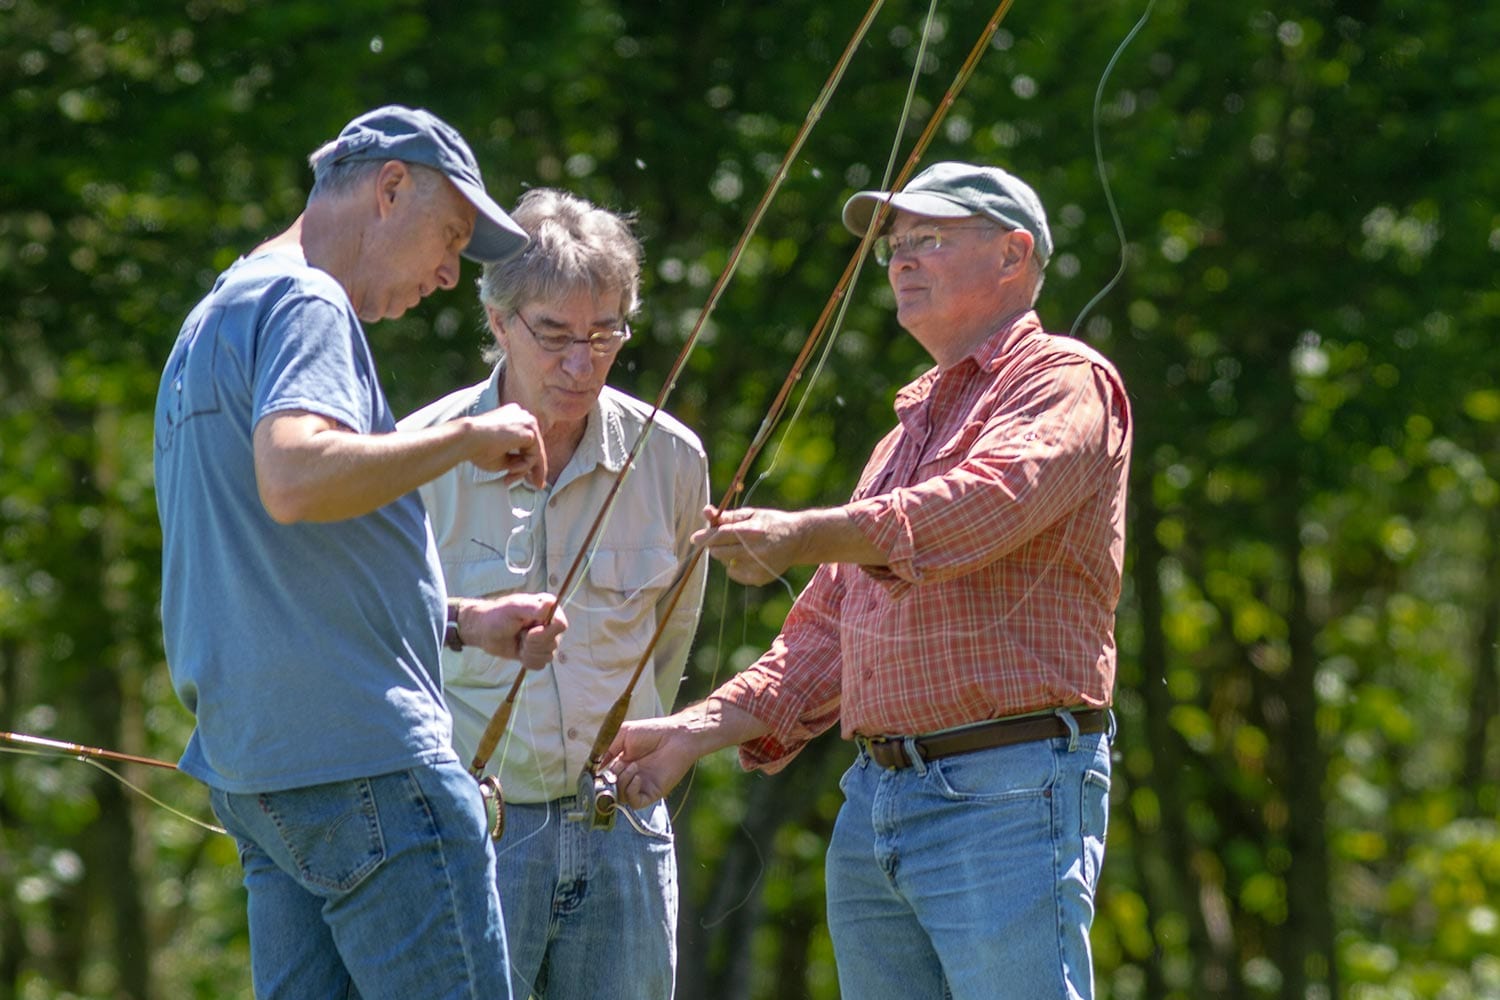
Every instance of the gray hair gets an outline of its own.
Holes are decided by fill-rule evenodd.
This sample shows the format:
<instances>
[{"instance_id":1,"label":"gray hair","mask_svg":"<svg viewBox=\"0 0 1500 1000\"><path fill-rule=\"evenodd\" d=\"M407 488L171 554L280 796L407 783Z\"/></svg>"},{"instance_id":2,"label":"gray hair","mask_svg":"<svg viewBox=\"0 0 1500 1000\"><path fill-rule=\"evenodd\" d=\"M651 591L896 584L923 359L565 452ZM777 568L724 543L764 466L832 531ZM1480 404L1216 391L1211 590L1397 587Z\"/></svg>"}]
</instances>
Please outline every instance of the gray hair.
<instances>
[{"instance_id":1,"label":"gray hair","mask_svg":"<svg viewBox=\"0 0 1500 1000\"><path fill-rule=\"evenodd\" d=\"M307 160L315 173L314 185L308 196L308 202L324 197L337 197L352 191L382 169L387 160L378 159L359 159L330 163L320 167L333 154L339 140L331 140L312 153ZM430 196L444 176L441 172L423 165L403 161L412 176L419 195L424 198Z\"/></svg>"},{"instance_id":2,"label":"gray hair","mask_svg":"<svg viewBox=\"0 0 1500 1000\"><path fill-rule=\"evenodd\" d=\"M1034 282L1031 295L1031 305L1035 305L1039 299L1046 277L1045 273L1047 265L1050 261L1043 261L1034 251L1030 259Z\"/></svg>"},{"instance_id":3,"label":"gray hair","mask_svg":"<svg viewBox=\"0 0 1500 1000\"><path fill-rule=\"evenodd\" d=\"M557 189L539 188L525 192L509 215L532 237L524 253L499 263L486 264L479 280L479 299L486 306L504 314L532 302L559 300L584 289L596 295L617 289L621 297L622 317L629 317L639 308L639 287L643 253L641 243L632 230L633 215L622 215L597 206L581 197Z\"/></svg>"}]
</instances>

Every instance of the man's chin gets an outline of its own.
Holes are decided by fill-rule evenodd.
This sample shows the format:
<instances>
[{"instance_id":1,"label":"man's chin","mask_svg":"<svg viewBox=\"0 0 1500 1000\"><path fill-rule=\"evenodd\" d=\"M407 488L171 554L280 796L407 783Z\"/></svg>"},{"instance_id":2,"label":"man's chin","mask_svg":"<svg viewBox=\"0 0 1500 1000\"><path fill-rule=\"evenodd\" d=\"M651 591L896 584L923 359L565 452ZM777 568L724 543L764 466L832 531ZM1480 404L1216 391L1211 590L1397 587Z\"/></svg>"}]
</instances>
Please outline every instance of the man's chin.
<instances>
[{"instance_id":1,"label":"man's chin","mask_svg":"<svg viewBox=\"0 0 1500 1000\"><path fill-rule=\"evenodd\" d=\"M360 320L364 323L375 323L383 320L398 319L408 311L410 307L389 304L383 308L379 309L372 308L358 313Z\"/></svg>"}]
</instances>

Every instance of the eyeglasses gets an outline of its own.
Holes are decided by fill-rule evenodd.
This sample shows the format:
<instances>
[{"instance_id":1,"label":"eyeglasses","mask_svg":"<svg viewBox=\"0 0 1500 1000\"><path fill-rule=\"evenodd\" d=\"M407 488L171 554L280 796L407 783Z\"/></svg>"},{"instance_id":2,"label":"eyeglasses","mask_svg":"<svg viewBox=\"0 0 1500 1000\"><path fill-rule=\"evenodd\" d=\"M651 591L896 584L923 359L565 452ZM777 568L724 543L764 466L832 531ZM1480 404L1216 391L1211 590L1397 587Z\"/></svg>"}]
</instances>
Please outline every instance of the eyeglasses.
<instances>
[{"instance_id":1,"label":"eyeglasses","mask_svg":"<svg viewBox=\"0 0 1500 1000\"><path fill-rule=\"evenodd\" d=\"M886 267L897 253L904 253L913 256L923 256L939 249L945 244L945 230L936 226L918 226L901 235L882 234L873 241L873 253L878 264ZM946 231L969 229L996 229L986 224L947 226Z\"/></svg>"},{"instance_id":2,"label":"eyeglasses","mask_svg":"<svg viewBox=\"0 0 1500 1000\"><path fill-rule=\"evenodd\" d=\"M539 333L533 328L520 311L516 310L514 314L542 349L549 353L562 353L576 344L587 344L593 355L608 356L615 354L633 335L627 323L619 330L593 330L584 338L575 338L568 332L557 332Z\"/></svg>"},{"instance_id":3,"label":"eyeglasses","mask_svg":"<svg viewBox=\"0 0 1500 1000\"><path fill-rule=\"evenodd\" d=\"M492 545L478 538L470 539L476 544L503 557L508 571L518 575L525 575L530 573L536 562L536 537L533 518L540 505L542 492L524 481L509 486L509 502L515 522L507 539L503 552Z\"/></svg>"},{"instance_id":4,"label":"eyeglasses","mask_svg":"<svg viewBox=\"0 0 1500 1000\"><path fill-rule=\"evenodd\" d=\"M519 574L529 573L535 563L536 549L533 519L538 508L541 492L524 481L511 486L509 491L512 513L517 521L507 540L504 554L507 567L511 572Z\"/></svg>"}]
</instances>

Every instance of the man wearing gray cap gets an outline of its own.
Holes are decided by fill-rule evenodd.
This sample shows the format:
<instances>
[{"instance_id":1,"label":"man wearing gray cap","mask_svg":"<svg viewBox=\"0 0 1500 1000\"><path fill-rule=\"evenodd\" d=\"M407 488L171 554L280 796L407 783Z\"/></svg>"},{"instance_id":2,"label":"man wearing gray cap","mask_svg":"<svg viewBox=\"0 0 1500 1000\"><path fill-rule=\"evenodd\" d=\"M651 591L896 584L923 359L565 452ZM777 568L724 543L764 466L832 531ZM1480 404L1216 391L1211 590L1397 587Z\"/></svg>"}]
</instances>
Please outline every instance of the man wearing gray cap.
<instances>
[{"instance_id":1,"label":"man wearing gray cap","mask_svg":"<svg viewBox=\"0 0 1500 1000\"><path fill-rule=\"evenodd\" d=\"M398 432L360 322L398 316L436 289L457 285L460 253L482 262L504 259L524 249L528 237L486 193L472 153L456 131L426 111L391 105L360 116L310 158L316 180L301 217L230 267L187 318L165 365L155 411L155 477L164 548L162 611L166 652L175 690L197 720L180 768L208 784L215 813L238 842L248 901L255 996L510 997L493 855L479 791L451 749L451 719L442 699L438 651L450 608L418 486L461 462L542 485L546 471L544 448L533 416L515 405L422 431ZM493 601L464 600L466 640L540 669L550 658L565 620L536 628L550 595L519 594Z\"/></svg>"},{"instance_id":2,"label":"man wearing gray cap","mask_svg":"<svg viewBox=\"0 0 1500 1000\"><path fill-rule=\"evenodd\" d=\"M621 793L634 804L665 794L704 753L738 743L743 766L775 772L835 721L856 749L825 863L829 922L844 997L1026 1000L1093 997L1089 933L1105 835L1113 728L1114 616L1121 585L1131 422L1125 388L1112 365L1088 346L1044 331L1033 308L1053 246L1043 207L1031 187L999 168L951 162L934 164L898 193L862 191L845 204L843 223L859 236L879 226L874 248L894 291L898 320L937 363L896 395L897 426L877 445L849 504L795 513L751 508L710 513L710 526L694 536L741 583L765 583L795 564L819 564L769 652L698 705L663 719L627 724L613 748Z\"/></svg>"}]
</instances>

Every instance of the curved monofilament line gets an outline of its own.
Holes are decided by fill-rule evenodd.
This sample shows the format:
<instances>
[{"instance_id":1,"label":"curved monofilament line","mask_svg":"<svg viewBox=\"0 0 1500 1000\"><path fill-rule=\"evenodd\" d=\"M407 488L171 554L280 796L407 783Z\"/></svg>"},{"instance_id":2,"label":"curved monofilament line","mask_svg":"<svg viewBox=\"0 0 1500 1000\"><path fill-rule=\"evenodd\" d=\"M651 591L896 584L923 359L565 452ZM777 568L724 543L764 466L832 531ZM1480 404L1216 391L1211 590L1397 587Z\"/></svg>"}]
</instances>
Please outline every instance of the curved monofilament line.
<instances>
[{"instance_id":1,"label":"curved monofilament line","mask_svg":"<svg viewBox=\"0 0 1500 1000\"><path fill-rule=\"evenodd\" d=\"M746 475L766 443L790 396L792 389L800 379L836 308L844 296L890 212L889 202L884 202L874 215L861 241L826 303L775 398L718 507L720 511L727 510L742 491ZM692 568L703 554L702 547L695 550L681 579L669 596L661 620L641 656L623 693L607 714L591 750L588 767L597 773L609 748L625 719L633 692L665 630L666 625L680 598ZM892 186L898 188L905 183L936 134L938 127L973 72L1003 18L1013 4L1013 0L1002 0L991 17L917 141Z\"/></svg>"},{"instance_id":2,"label":"curved monofilament line","mask_svg":"<svg viewBox=\"0 0 1500 1000\"><path fill-rule=\"evenodd\" d=\"M28 734L5 731L0 733L1 740L22 745L10 747L0 747L0 752L46 759L66 759L84 763L101 771L153 804L188 823L210 832L228 835L225 829L192 816L168 804L101 761L107 760L138 764L173 771L180 771L175 764L162 760L33 736Z\"/></svg>"},{"instance_id":3,"label":"curved monofilament line","mask_svg":"<svg viewBox=\"0 0 1500 1000\"><path fill-rule=\"evenodd\" d=\"M812 396L811 388L819 379L841 331L847 311L853 299L853 295L845 295L842 299L823 349L805 387L797 406L783 427L780 443L753 486L745 491L743 498L746 503L757 486L767 478L777 465L791 429L800 421L801 414ZM923 26L897 128L879 186L879 190L891 190L891 180L899 155L902 134L910 116L934 24L939 0L931 0ZM851 290L858 285L866 255L861 254L850 284ZM876 222L872 214L871 226Z\"/></svg>"},{"instance_id":4,"label":"curved monofilament line","mask_svg":"<svg viewBox=\"0 0 1500 1000\"><path fill-rule=\"evenodd\" d=\"M654 426L655 421L728 283L736 271L744 251L789 172L813 127L819 119L885 0L873 0L809 110L804 121L730 255L687 339L662 386L642 429L611 486L558 592L567 593L593 548L626 475ZM525 672L519 674L484 730L470 766L471 774L482 774L507 727ZM557 607L555 602L546 614L545 620L549 625Z\"/></svg>"},{"instance_id":5,"label":"curved monofilament line","mask_svg":"<svg viewBox=\"0 0 1500 1000\"><path fill-rule=\"evenodd\" d=\"M1069 335L1074 337L1088 314L1122 279L1126 270L1126 236L1108 178L1100 134L1101 105L1105 87L1111 73L1126 48L1148 22L1156 0L1148 0L1146 9L1114 51L1103 72L1097 86L1092 109L1092 134L1097 172L1118 240L1120 252L1118 268L1109 280L1084 306L1070 328Z\"/></svg>"},{"instance_id":6,"label":"curved monofilament line","mask_svg":"<svg viewBox=\"0 0 1500 1000\"><path fill-rule=\"evenodd\" d=\"M834 311L842 302L853 278L860 270L876 235L882 230L891 211L889 201L881 203L872 218L860 243L826 303L773 402L733 478L719 509L724 511L743 490L746 477L784 411L793 388L801 378L809 359L828 325ZM890 190L899 189L908 179L935 136L938 128L972 74L989 43L1014 0L1002 0L938 105L897 176L890 183Z\"/></svg>"}]
</instances>

